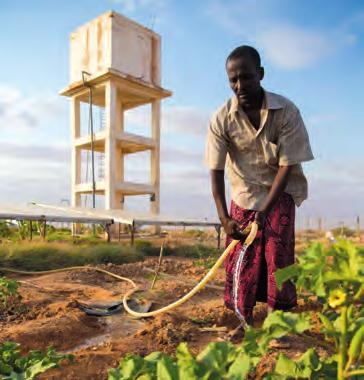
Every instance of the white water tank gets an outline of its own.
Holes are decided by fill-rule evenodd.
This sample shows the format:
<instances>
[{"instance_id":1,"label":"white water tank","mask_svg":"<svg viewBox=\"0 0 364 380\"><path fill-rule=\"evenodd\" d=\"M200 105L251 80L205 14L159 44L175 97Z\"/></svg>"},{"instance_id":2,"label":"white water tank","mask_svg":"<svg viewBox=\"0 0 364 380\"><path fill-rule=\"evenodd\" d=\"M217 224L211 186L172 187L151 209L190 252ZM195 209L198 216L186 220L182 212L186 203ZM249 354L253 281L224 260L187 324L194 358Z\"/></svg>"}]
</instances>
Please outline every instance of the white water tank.
<instances>
[{"instance_id":1,"label":"white water tank","mask_svg":"<svg viewBox=\"0 0 364 380\"><path fill-rule=\"evenodd\" d=\"M107 12L77 29L71 34L70 51L70 83L71 85L82 80L82 70L90 73L92 77L101 75L110 70L116 73L120 73L124 75L129 75L152 85L160 86L160 36L149 29L115 12Z\"/></svg>"}]
</instances>

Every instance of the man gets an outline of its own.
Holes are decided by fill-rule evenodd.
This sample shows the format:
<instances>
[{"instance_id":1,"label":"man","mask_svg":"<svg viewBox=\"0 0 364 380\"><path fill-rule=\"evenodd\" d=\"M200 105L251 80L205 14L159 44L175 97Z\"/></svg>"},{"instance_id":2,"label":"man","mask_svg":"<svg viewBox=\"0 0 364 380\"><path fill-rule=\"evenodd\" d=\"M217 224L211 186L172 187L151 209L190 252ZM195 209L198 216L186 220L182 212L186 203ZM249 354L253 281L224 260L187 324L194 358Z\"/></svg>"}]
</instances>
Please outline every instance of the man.
<instances>
[{"instance_id":1,"label":"man","mask_svg":"<svg viewBox=\"0 0 364 380\"><path fill-rule=\"evenodd\" d=\"M253 311L256 301L267 302L269 312L276 309L288 310L296 305L296 292L293 283L287 281L280 292L277 288L274 275L277 268L282 268L294 263L294 239L295 205L299 206L307 196L307 182L302 170L301 162L313 159L307 132L299 111L293 103L284 97L264 90L261 85L264 73L259 54L252 46L240 46L231 52L226 61L226 69L229 82L234 94L212 117L208 132L206 155L206 160L211 172L212 191L220 220L227 235L226 246L233 239L244 240L241 231L254 220L259 224L259 231L254 242L244 254L241 250L240 242L225 261L226 279L224 299L226 306L235 311L242 323L237 329L233 331L232 336L241 335L245 323L253 324ZM224 177L225 164L230 184L232 201L229 214L226 203Z\"/></svg>"}]
</instances>

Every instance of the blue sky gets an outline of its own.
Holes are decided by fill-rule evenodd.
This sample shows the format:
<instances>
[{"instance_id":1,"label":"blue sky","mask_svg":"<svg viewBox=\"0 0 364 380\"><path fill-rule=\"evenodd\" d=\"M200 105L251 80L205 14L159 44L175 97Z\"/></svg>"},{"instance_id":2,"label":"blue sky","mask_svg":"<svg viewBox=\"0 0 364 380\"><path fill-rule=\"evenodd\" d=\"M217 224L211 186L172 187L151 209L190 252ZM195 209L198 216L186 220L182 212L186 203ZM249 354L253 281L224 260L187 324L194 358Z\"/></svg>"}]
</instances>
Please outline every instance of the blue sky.
<instances>
[{"instance_id":1,"label":"blue sky","mask_svg":"<svg viewBox=\"0 0 364 380\"><path fill-rule=\"evenodd\" d=\"M210 114L231 95L224 70L225 57L235 47L242 44L251 44L260 51L266 74L263 85L266 89L285 95L298 105L305 120L316 159L305 166L310 188L309 198L299 210L298 219L302 225L309 216L312 223L319 215L332 224L341 220L352 221L358 213L364 216L364 186L362 144L364 137L362 123L364 112L361 87L364 82L364 4L359 1L292 1L286 0L198 1L147 0L21 1L1 0L0 5L0 45L3 51L0 66L0 126L1 130L0 151L0 193L2 202L26 202L32 200L57 203L64 198L70 198L69 161L70 132L68 101L57 94L69 82L69 35L76 27L109 10L113 9L158 32L162 37L162 81L164 87L173 91L173 96L163 102L161 181L162 211L187 216L215 217L215 209L210 195L208 173L203 161L206 127ZM145 178L148 154L130 159L129 170L131 179ZM143 113L130 114L130 120L136 124L143 122Z\"/></svg>"}]
</instances>

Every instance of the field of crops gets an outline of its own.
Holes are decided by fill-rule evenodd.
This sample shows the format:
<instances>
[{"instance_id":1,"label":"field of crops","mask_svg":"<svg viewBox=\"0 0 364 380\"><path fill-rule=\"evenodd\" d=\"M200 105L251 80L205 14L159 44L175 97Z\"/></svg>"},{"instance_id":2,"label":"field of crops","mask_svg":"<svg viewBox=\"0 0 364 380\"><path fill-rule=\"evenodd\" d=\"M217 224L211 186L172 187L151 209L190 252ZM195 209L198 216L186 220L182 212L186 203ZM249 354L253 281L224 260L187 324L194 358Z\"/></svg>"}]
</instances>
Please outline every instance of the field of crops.
<instances>
[{"instance_id":1,"label":"field of crops","mask_svg":"<svg viewBox=\"0 0 364 380\"><path fill-rule=\"evenodd\" d=\"M89 316L79 308L79 304L102 303L120 300L129 287L128 283L119 281L90 269L30 276L0 273L0 316L0 378L7 379L30 378L50 379L239 379L364 379L364 312L362 305L364 290L364 250L346 239L333 244L299 242L300 251L296 265L277 272L278 284L292 278L296 283L300 294L297 308L288 313L276 312L267 317L265 305L258 303L254 311L255 325L246 331L244 339L234 344L225 341L226 333L240 323L233 313L224 307L222 297L225 271L219 270L214 282L181 307L171 312L149 319L134 319L122 312L108 316ZM163 260L155 286L151 289L153 271L158 262L158 254L158 246L142 243L138 251L132 251L128 260L125 246L119 249L125 259L113 263L116 253L102 253L103 246L99 245L97 253L91 253L92 265L132 279L144 289L137 295L140 306L152 301L152 309L157 309L186 294L207 272L216 257L217 252L211 248L190 246L191 257L184 257L189 249L185 247L183 252L171 249ZM22 243L22 249L14 242L12 248L3 249L0 255L2 262L14 267L34 270L32 257L49 264L52 254L57 267L63 266L60 251L54 251L57 246L75 264L80 256L66 250L66 244L43 243L41 256L34 245L26 252L27 243ZM274 340L286 335L288 344L285 348L274 346ZM47 266L38 269L52 269Z\"/></svg>"}]
</instances>

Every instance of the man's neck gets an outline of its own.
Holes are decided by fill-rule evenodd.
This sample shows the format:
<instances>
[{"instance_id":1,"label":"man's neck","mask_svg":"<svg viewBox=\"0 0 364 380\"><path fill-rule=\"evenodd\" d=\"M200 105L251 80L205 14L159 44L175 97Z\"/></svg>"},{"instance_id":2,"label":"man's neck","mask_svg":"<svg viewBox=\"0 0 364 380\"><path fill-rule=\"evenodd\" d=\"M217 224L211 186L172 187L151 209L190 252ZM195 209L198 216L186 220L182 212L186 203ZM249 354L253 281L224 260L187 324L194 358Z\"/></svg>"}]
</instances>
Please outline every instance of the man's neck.
<instances>
[{"instance_id":1,"label":"man's neck","mask_svg":"<svg viewBox=\"0 0 364 380\"><path fill-rule=\"evenodd\" d=\"M254 111L261 110L263 103L264 96L264 92L262 88L261 87L259 96L252 100L251 104L245 105L240 106L244 112L249 112Z\"/></svg>"}]
</instances>

